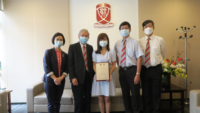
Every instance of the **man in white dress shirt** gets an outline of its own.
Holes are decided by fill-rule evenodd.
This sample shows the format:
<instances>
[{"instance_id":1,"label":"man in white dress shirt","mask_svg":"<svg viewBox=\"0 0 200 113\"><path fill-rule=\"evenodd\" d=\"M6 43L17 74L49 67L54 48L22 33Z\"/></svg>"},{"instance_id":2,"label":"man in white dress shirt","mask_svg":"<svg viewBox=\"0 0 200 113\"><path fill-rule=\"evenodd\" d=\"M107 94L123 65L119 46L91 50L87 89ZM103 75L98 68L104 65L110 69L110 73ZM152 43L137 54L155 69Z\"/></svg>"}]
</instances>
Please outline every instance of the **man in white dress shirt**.
<instances>
[{"instance_id":1,"label":"man in white dress shirt","mask_svg":"<svg viewBox=\"0 0 200 113\"><path fill-rule=\"evenodd\" d=\"M125 113L140 113L140 73L142 61L142 56L144 55L140 45L138 41L130 37L131 27L131 25L127 22L122 22L119 27L122 37L123 38L118 41L117 41L114 48L116 52L117 56L117 63L119 67L119 79L122 90L123 97L125 109ZM130 90L132 94L132 96L133 102L132 101L131 103ZM132 103L133 103L133 107L132 108Z\"/></svg>"},{"instance_id":2,"label":"man in white dress shirt","mask_svg":"<svg viewBox=\"0 0 200 113\"><path fill-rule=\"evenodd\" d=\"M143 22L142 27L143 25L143 30L146 35L147 36L145 36L139 40L140 46L141 44L142 49L145 54L142 58L143 63L141 73L142 91L143 97L144 113L160 113L160 107L161 95L161 91L162 73L163 73L162 68L161 62L162 62L165 55L165 43L162 37L157 36L153 34L154 28L155 30L154 23L152 20L147 20Z\"/></svg>"}]
</instances>

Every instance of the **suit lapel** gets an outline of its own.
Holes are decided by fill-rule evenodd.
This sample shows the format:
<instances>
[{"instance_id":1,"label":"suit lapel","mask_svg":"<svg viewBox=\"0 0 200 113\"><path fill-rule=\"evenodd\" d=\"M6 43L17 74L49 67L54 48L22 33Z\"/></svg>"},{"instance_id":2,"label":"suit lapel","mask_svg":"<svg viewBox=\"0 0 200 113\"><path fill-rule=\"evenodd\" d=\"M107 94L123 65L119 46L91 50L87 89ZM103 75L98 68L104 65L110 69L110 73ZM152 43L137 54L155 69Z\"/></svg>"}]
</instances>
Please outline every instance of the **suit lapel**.
<instances>
[{"instance_id":1,"label":"suit lapel","mask_svg":"<svg viewBox=\"0 0 200 113\"><path fill-rule=\"evenodd\" d=\"M89 55L89 50L90 52L88 44L86 44L87 56L87 66L88 64L87 68L88 66L88 72L89 70L89 61L88 63Z\"/></svg>"},{"instance_id":2,"label":"suit lapel","mask_svg":"<svg viewBox=\"0 0 200 113\"><path fill-rule=\"evenodd\" d=\"M61 51L62 62L61 63L61 71L62 73L62 68L65 61L64 57L65 59L65 55L63 51Z\"/></svg>"},{"instance_id":3,"label":"suit lapel","mask_svg":"<svg viewBox=\"0 0 200 113\"><path fill-rule=\"evenodd\" d=\"M82 49L80 43L78 41L77 46L77 51L80 56L83 56L81 57L82 59L83 62L84 60Z\"/></svg>"}]
</instances>

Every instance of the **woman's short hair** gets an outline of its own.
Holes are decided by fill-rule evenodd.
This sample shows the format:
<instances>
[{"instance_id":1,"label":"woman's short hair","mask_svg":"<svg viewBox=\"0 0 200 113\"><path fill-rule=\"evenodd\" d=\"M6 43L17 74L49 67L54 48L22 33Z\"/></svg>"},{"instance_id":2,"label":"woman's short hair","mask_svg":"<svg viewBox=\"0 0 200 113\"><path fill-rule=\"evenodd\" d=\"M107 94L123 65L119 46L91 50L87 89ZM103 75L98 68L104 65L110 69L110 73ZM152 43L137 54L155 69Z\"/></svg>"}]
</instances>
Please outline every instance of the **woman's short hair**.
<instances>
[{"instance_id":1,"label":"woman's short hair","mask_svg":"<svg viewBox=\"0 0 200 113\"><path fill-rule=\"evenodd\" d=\"M62 36L63 38L63 46L65 43L65 38L63 34L58 32L55 34L54 35L52 39L52 42L54 45L54 41L57 36Z\"/></svg>"}]
</instances>

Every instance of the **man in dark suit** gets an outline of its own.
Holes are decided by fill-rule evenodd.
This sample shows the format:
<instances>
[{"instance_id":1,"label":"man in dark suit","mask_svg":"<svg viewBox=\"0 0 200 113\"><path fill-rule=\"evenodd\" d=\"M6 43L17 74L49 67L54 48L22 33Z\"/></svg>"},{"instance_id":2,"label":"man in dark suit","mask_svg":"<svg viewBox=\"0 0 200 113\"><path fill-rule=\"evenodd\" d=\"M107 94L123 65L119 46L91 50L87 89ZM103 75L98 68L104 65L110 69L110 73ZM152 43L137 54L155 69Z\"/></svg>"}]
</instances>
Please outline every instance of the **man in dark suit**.
<instances>
[{"instance_id":1,"label":"man in dark suit","mask_svg":"<svg viewBox=\"0 0 200 113\"><path fill-rule=\"evenodd\" d=\"M72 91L74 96L75 104L75 113L90 113L91 95L92 82L94 74L92 58L93 47L91 45L87 44L87 42L89 38L89 33L86 29L82 29L79 33L79 35L78 37L80 41L74 44L71 44L69 48L68 55L68 60L69 72L70 80L72 84Z\"/></svg>"}]
</instances>

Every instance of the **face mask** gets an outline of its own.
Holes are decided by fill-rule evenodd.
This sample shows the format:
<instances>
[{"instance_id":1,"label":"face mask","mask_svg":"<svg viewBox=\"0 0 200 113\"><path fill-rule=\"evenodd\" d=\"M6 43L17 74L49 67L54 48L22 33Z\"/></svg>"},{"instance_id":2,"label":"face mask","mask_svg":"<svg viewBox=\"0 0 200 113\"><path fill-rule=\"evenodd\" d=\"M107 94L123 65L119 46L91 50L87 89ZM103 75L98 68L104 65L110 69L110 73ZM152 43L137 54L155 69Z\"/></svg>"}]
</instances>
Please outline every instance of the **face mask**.
<instances>
[{"instance_id":1,"label":"face mask","mask_svg":"<svg viewBox=\"0 0 200 113\"><path fill-rule=\"evenodd\" d=\"M153 28L148 27L148 29L147 27L144 31L146 35L149 35L153 33Z\"/></svg>"},{"instance_id":2,"label":"face mask","mask_svg":"<svg viewBox=\"0 0 200 113\"><path fill-rule=\"evenodd\" d=\"M129 34L129 29L123 29L122 31L121 29L121 34L123 37L127 37Z\"/></svg>"},{"instance_id":3,"label":"face mask","mask_svg":"<svg viewBox=\"0 0 200 113\"><path fill-rule=\"evenodd\" d=\"M82 44L86 44L88 40L88 38L86 37L80 37L80 41Z\"/></svg>"},{"instance_id":4,"label":"face mask","mask_svg":"<svg viewBox=\"0 0 200 113\"><path fill-rule=\"evenodd\" d=\"M99 44L101 47L106 47L108 43L108 41L100 41Z\"/></svg>"},{"instance_id":5,"label":"face mask","mask_svg":"<svg viewBox=\"0 0 200 113\"><path fill-rule=\"evenodd\" d=\"M63 41L56 41L55 39L54 44L55 46L59 48L62 46L63 46Z\"/></svg>"}]
</instances>

